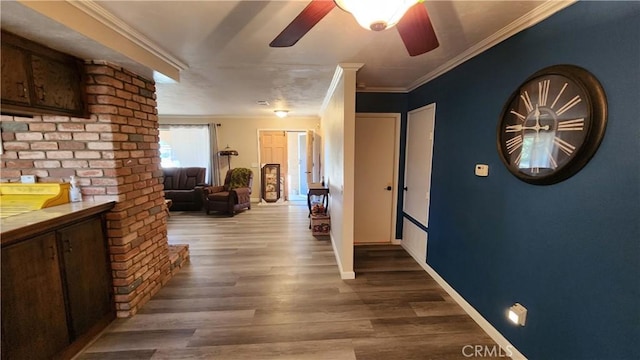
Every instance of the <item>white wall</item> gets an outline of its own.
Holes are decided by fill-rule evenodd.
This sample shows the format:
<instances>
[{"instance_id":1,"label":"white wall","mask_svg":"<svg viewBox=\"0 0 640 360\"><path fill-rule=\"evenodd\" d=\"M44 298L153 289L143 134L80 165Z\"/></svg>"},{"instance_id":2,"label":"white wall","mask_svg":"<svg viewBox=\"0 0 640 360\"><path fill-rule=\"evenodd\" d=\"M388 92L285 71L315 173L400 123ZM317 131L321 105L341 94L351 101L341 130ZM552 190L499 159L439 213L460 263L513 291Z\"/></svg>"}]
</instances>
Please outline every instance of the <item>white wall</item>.
<instances>
[{"instance_id":1,"label":"white wall","mask_svg":"<svg viewBox=\"0 0 640 360\"><path fill-rule=\"evenodd\" d=\"M336 71L332 85L327 95L321 118L321 131L323 139L324 169L323 174L330 193L329 209L331 218L331 237L342 279L355 278L353 264L354 178L355 136L355 103L356 73L362 64L341 64Z\"/></svg>"},{"instance_id":2,"label":"white wall","mask_svg":"<svg viewBox=\"0 0 640 360\"><path fill-rule=\"evenodd\" d=\"M260 197L260 170L258 162L258 130L311 130L318 131L320 124L320 119L316 117L288 117L283 119L275 117L228 117L206 116L159 116L160 125L177 124L209 124L214 123L221 124L218 128L218 145L220 150L224 149L227 145L231 148L238 151L240 155L231 157L231 164L232 168L241 167L251 168L254 173L254 179L252 191L252 201L258 201ZM227 157L221 157L220 161L222 176L227 172Z\"/></svg>"}]
</instances>

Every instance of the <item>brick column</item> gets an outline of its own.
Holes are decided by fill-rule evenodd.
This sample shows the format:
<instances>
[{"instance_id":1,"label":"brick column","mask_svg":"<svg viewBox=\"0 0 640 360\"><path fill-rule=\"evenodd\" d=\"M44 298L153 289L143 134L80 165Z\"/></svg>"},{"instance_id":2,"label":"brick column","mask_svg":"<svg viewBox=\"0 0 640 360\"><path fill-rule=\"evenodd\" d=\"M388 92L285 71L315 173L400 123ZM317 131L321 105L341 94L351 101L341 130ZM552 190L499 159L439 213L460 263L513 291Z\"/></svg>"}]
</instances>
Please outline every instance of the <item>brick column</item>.
<instances>
[{"instance_id":1,"label":"brick column","mask_svg":"<svg viewBox=\"0 0 640 360\"><path fill-rule=\"evenodd\" d=\"M17 181L21 175L37 175L40 182L53 182L68 181L71 175L77 175L84 200L112 200L117 202L114 208L107 216L107 227L117 313L119 317L131 316L167 282L171 276L166 226L166 217L159 152L157 115L154 83L116 66L100 62L86 63L88 104L91 115L88 119L59 116L46 116L24 117L2 116L2 133L4 153L1 157L1 181Z\"/></svg>"}]
</instances>

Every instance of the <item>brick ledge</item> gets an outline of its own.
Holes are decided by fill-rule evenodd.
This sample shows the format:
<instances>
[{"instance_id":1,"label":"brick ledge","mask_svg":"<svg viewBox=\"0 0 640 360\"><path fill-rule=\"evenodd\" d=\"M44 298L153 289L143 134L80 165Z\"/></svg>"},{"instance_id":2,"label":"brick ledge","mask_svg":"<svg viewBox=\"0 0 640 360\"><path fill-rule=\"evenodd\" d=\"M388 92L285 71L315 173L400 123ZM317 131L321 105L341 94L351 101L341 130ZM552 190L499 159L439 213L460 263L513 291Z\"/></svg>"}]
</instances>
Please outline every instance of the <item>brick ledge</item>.
<instances>
[{"instance_id":1,"label":"brick ledge","mask_svg":"<svg viewBox=\"0 0 640 360\"><path fill-rule=\"evenodd\" d=\"M176 274L184 265L189 259L189 244L169 244L169 250L170 270L172 276Z\"/></svg>"}]
</instances>

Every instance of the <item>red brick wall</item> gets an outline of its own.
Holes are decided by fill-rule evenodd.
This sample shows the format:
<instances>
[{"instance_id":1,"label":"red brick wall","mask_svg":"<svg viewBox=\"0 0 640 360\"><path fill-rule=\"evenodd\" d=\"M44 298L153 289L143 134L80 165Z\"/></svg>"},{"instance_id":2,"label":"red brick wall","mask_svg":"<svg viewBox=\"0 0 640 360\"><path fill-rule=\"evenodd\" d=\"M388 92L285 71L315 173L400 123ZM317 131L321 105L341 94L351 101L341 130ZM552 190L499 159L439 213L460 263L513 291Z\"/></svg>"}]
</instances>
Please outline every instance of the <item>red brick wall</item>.
<instances>
[{"instance_id":1,"label":"red brick wall","mask_svg":"<svg viewBox=\"0 0 640 360\"><path fill-rule=\"evenodd\" d=\"M161 288L171 277L167 239L166 218L158 142L158 125L154 83L119 67L104 63L92 62L86 64L88 104L91 115L87 119L59 116L36 116L32 118L7 116L2 116L2 136L4 152L1 156L0 175L2 181L18 181L21 174L37 175L39 182L68 182L71 175L77 176L84 200L112 200L117 202L113 210L107 214L107 227L117 313L119 317L131 316Z\"/></svg>"}]
</instances>

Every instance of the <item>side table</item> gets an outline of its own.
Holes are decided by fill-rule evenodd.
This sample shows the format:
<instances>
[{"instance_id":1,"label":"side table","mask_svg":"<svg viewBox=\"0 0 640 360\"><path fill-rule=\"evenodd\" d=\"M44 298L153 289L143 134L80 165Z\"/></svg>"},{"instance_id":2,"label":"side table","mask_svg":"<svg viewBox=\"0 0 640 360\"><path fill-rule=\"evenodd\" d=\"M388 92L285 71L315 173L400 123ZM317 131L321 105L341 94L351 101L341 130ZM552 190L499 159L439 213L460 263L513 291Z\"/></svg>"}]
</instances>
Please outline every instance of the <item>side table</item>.
<instances>
[{"instance_id":1,"label":"side table","mask_svg":"<svg viewBox=\"0 0 640 360\"><path fill-rule=\"evenodd\" d=\"M314 188L308 190L307 198L309 213L309 217L311 216L312 208L311 197L313 196L317 196L321 198L321 201L324 207L324 211L325 215L327 213L328 205L328 199L329 189L327 188Z\"/></svg>"}]
</instances>

